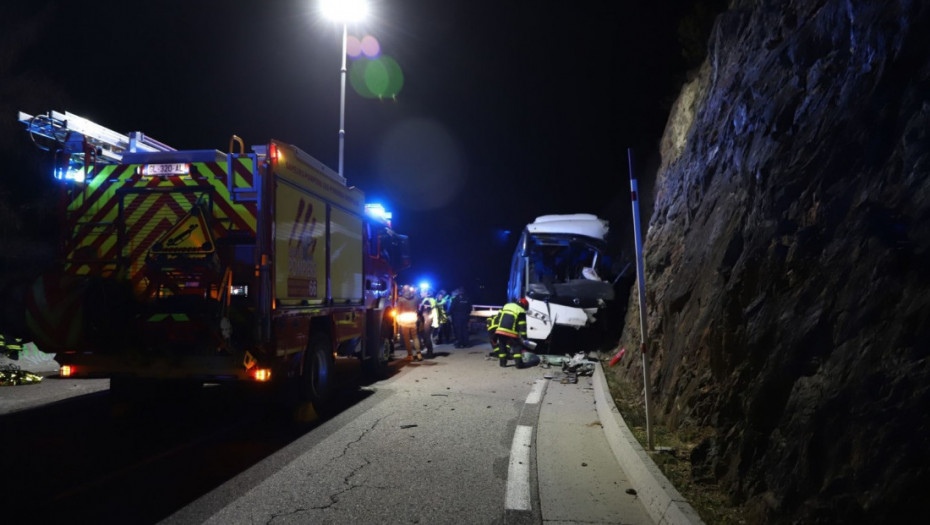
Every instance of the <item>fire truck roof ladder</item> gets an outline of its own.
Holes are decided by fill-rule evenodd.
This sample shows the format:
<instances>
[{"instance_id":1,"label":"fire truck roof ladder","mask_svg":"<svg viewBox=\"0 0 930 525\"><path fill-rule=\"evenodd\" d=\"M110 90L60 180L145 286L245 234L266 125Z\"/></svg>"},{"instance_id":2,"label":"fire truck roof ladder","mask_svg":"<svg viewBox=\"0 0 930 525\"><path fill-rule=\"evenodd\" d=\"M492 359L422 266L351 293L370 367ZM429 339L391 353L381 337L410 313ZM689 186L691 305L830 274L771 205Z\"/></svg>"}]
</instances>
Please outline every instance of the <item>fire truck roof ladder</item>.
<instances>
[{"instance_id":1,"label":"fire truck roof ladder","mask_svg":"<svg viewBox=\"0 0 930 525\"><path fill-rule=\"evenodd\" d=\"M261 198L261 175L258 169L259 160L257 153L247 153L242 139L236 135L232 135L229 145L229 152L227 155L227 184L229 192L235 202L258 202L260 208ZM251 187L236 187L235 182L236 173L235 168L239 158L249 159L251 165L253 182ZM239 153L234 153L234 147L237 143L239 147Z\"/></svg>"},{"instance_id":2,"label":"fire truck roof ladder","mask_svg":"<svg viewBox=\"0 0 930 525\"><path fill-rule=\"evenodd\" d=\"M175 151L175 149L140 132L132 132L127 136L111 130L84 118L68 112L49 111L48 113L33 116L23 112L18 112L18 120L26 125L29 133L51 139L72 152L78 152L77 146L85 141L96 149L98 157L103 163L119 163L124 153L131 152L160 152Z\"/></svg>"}]
</instances>

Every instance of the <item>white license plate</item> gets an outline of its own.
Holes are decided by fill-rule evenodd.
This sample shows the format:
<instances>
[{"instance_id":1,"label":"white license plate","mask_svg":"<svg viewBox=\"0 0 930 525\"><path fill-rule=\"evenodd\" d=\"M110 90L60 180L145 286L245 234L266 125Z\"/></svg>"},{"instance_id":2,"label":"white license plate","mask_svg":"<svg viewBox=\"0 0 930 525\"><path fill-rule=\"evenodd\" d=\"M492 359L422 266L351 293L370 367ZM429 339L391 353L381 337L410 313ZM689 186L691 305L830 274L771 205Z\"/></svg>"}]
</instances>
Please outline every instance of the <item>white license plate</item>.
<instances>
[{"instance_id":1,"label":"white license plate","mask_svg":"<svg viewBox=\"0 0 930 525\"><path fill-rule=\"evenodd\" d=\"M147 177L173 175L190 175L190 164L186 163L170 163L168 164L147 164L142 166L142 175Z\"/></svg>"}]
</instances>

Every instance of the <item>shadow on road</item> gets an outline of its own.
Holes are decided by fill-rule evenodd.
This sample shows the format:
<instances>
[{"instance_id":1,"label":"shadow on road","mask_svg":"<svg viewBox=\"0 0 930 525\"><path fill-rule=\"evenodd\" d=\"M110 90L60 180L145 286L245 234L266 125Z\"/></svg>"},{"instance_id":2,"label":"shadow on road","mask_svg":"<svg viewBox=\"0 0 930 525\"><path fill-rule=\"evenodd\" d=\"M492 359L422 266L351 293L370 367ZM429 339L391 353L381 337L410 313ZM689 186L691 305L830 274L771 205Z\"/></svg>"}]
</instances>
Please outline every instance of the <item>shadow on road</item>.
<instances>
[{"instance_id":1,"label":"shadow on road","mask_svg":"<svg viewBox=\"0 0 930 525\"><path fill-rule=\"evenodd\" d=\"M0 447L4 474L0 478L0 494L4 494L3 521L10 523L156 523L327 421L322 418L308 424L295 424L289 412L266 398L240 388L212 384L187 401L147 401L129 410L114 407L107 391L83 395L0 416ZM341 371L349 387L339 390L332 410L327 412L327 418L334 417L372 394L357 372L351 369ZM393 364L390 373L397 373L402 364Z\"/></svg>"}]
</instances>

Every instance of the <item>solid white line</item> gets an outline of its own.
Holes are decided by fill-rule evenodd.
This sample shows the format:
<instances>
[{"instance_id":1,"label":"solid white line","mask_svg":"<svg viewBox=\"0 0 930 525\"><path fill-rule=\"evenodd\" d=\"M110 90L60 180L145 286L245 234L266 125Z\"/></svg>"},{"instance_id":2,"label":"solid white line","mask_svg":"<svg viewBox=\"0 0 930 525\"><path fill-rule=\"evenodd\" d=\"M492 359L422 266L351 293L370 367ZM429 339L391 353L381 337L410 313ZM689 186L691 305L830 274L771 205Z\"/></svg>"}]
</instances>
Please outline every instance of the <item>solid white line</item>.
<instances>
[{"instance_id":1,"label":"solid white line","mask_svg":"<svg viewBox=\"0 0 930 525\"><path fill-rule=\"evenodd\" d=\"M510 455L505 503L505 508L513 510L531 510L529 474L531 440L533 427L520 425L515 429Z\"/></svg>"},{"instance_id":2,"label":"solid white line","mask_svg":"<svg viewBox=\"0 0 930 525\"><path fill-rule=\"evenodd\" d=\"M541 379L535 382L526 400L526 404L536 404L540 403L543 395L543 391L545 386L545 380Z\"/></svg>"}]
</instances>

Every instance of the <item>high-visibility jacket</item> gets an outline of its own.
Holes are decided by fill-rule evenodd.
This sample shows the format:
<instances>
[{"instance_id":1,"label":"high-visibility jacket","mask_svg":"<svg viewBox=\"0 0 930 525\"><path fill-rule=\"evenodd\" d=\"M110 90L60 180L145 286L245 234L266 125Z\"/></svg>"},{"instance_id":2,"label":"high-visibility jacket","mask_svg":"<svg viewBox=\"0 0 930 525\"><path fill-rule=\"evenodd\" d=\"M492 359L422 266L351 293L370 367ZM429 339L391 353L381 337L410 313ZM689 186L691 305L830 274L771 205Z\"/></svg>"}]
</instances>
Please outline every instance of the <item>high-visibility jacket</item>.
<instances>
[{"instance_id":1,"label":"high-visibility jacket","mask_svg":"<svg viewBox=\"0 0 930 525\"><path fill-rule=\"evenodd\" d=\"M439 326L439 319L437 311L437 303L435 299L431 297L425 297L420 304L420 310L424 316L424 320L429 323L429 325L435 328Z\"/></svg>"},{"instance_id":2,"label":"high-visibility jacket","mask_svg":"<svg viewBox=\"0 0 930 525\"><path fill-rule=\"evenodd\" d=\"M499 324L495 332L498 335L514 338L526 338L526 312L524 308L516 303L506 303L499 312Z\"/></svg>"},{"instance_id":3,"label":"high-visibility jacket","mask_svg":"<svg viewBox=\"0 0 930 525\"><path fill-rule=\"evenodd\" d=\"M415 298L402 297L398 298L396 305L397 317L398 324L402 327L416 327L417 313L418 303Z\"/></svg>"},{"instance_id":4,"label":"high-visibility jacket","mask_svg":"<svg viewBox=\"0 0 930 525\"><path fill-rule=\"evenodd\" d=\"M448 311L450 304L450 296L444 296L442 300L437 301L437 311L440 324L445 324L448 320Z\"/></svg>"},{"instance_id":5,"label":"high-visibility jacket","mask_svg":"<svg viewBox=\"0 0 930 525\"><path fill-rule=\"evenodd\" d=\"M494 334L499 327L501 315L499 311L498 313L494 315L487 318L486 323L486 329L489 334Z\"/></svg>"}]
</instances>

